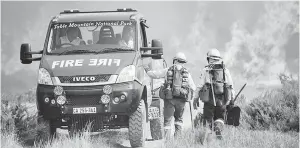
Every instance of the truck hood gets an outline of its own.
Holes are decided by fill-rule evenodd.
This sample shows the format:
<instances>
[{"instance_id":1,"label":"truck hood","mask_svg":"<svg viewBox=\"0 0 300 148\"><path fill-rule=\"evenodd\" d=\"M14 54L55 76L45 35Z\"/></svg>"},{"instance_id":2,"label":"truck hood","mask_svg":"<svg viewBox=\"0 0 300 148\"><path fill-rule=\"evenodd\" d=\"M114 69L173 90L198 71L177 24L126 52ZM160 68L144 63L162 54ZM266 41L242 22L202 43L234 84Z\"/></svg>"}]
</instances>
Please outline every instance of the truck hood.
<instances>
[{"instance_id":1,"label":"truck hood","mask_svg":"<svg viewBox=\"0 0 300 148\"><path fill-rule=\"evenodd\" d=\"M42 59L40 67L48 70L51 76L66 76L87 75L110 74L119 74L122 69L127 66L133 64L136 52L127 52L125 53L117 53L96 54L91 54L69 55L45 55Z\"/></svg>"}]
</instances>

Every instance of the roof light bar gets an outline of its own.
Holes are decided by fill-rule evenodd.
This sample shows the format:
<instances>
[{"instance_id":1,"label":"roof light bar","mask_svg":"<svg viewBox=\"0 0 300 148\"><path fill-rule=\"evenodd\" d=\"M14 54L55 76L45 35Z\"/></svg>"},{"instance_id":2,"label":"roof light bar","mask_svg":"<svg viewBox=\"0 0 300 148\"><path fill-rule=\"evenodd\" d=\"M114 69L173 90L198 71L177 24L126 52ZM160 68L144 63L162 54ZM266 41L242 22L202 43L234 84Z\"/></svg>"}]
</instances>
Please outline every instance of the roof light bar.
<instances>
[{"instance_id":1,"label":"roof light bar","mask_svg":"<svg viewBox=\"0 0 300 148\"><path fill-rule=\"evenodd\" d=\"M122 9L117 9L117 11L122 12L128 12L137 11L131 8L124 8Z\"/></svg>"},{"instance_id":2,"label":"roof light bar","mask_svg":"<svg viewBox=\"0 0 300 148\"><path fill-rule=\"evenodd\" d=\"M72 9L68 10L64 10L64 13L78 13L80 11L77 9Z\"/></svg>"}]
</instances>

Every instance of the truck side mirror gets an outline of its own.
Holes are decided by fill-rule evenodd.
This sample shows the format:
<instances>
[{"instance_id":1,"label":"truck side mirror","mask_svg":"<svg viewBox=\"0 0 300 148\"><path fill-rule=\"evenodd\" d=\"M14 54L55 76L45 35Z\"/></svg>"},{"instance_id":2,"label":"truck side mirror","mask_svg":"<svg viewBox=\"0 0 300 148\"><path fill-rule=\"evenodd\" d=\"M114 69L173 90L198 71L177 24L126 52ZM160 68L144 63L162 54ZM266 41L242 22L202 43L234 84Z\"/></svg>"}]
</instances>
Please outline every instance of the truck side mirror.
<instances>
[{"instance_id":1,"label":"truck side mirror","mask_svg":"<svg viewBox=\"0 0 300 148\"><path fill-rule=\"evenodd\" d=\"M153 39L151 44L153 48L158 48L156 50L152 50L151 53L152 54L157 56L153 56L153 59L161 59L163 54L162 42L159 40Z\"/></svg>"},{"instance_id":2,"label":"truck side mirror","mask_svg":"<svg viewBox=\"0 0 300 148\"><path fill-rule=\"evenodd\" d=\"M142 50L146 51L151 50L151 54L143 54L140 56L145 57L152 57L154 59L162 59L163 52L162 43L160 40L153 39L152 42L152 47L141 47L140 50Z\"/></svg>"},{"instance_id":3,"label":"truck side mirror","mask_svg":"<svg viewBox=\"0 0 300 148\"><path fill-rule=\"evenodd\" d=\"M41 60L41 57L37 58L32 58L32 54L42 54L42 51L36 52L31 52L31 45L27 43L23 43L25 44L21 44L20 53L20 59L22 64L31 64L33 60L34 61L38 61Z\"/></svg>"},{"instance_id":4,"label":"truck side mirror","mask_svg":"<svg viewBox=\"0 0 300 148\"><path fill-rule=\"evenodd\" d=\"M22 64L31 64L32 62L32 54L30 54L31 48L30 44L25 43L27 44L23 44L21 45L20 54L20 59Z\"/></svg>"}]
</instances>

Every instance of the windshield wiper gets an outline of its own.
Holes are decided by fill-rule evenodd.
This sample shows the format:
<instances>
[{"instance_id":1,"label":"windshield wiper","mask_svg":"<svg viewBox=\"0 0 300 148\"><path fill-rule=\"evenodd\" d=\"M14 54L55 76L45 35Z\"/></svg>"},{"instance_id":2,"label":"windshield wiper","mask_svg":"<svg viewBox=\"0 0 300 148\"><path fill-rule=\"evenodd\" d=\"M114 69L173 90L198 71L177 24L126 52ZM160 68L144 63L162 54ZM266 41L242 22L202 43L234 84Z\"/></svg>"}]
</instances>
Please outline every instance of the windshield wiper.
<instances>
[{"instance_id":1,"label":"windshield wiper","mask_svg":"<svg viewBox=\"0 0 300 148\"><path fill-rule=\"evenodd\" d=\"M97 51L85 50L77 50L71 49L73 50L67 50L61 53L58 54L61 55L69 53L97 53Z\"/></svg>"},{"instance_id":2,"label":"windshield wiper","mask_svg":"<svg viewBox=\"0 0 300 148\"><path fill-rule=\"evenodd\" d=\"M112 52L125 51L136 51L133 49L129 48L125 49L127 48L104 48L104 49L100 51L102 52Z\"/></svg>"},{"instance_id":3,"label":"windshield wiper","mask_svg":"<svg viewBox=\"0 0 300 148\"><path fill-rule=\"evenodd\" d=\"M71 49L73 50L67 50L61 53L58 54L61 55L72 53L92 53L96 54L101 53L116 52L121 51L134 51L134 49L118 48L105 48L103 49L98 51L92 50L77 50Z\"/></svg>"}]
</instances>

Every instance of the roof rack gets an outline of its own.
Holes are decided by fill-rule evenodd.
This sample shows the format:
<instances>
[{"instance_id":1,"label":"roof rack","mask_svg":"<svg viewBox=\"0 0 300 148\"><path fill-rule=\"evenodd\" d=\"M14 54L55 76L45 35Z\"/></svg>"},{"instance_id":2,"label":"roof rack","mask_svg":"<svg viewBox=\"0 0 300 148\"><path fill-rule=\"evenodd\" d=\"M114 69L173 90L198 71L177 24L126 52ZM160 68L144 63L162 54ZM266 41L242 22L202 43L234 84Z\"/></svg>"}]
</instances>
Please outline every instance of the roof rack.
<instances>
[{"instance_id":1,"label":"roof rack","mask_svg":"<svg viewBox=\"0 0 300 148\"><path fill-rule=\"evenodd\" d=\"M65 10L59 14L75 13L100 13L115 12L137 12L137 10L130 8L124 8L122 9L117 9L117 11L82 11L82 12L77 9L73 9Z\"/></svg>"}]
</instances>

